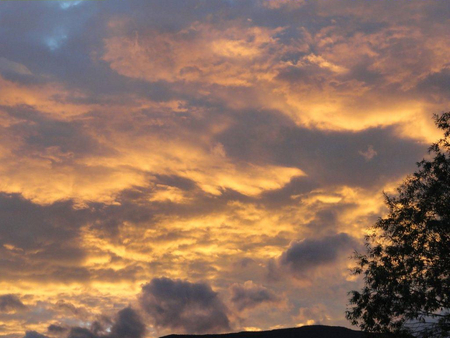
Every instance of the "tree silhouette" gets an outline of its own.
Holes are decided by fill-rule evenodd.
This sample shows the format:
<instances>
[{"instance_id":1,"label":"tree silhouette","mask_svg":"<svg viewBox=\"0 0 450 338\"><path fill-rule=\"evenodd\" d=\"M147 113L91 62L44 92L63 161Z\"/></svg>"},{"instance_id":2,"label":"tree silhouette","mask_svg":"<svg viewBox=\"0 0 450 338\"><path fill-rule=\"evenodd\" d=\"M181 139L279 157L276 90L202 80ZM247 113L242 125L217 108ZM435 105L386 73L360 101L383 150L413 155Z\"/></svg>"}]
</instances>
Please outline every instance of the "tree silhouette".
<instances>
[{"instance_id":1,"label":"tree silhouette","mask_svg":"<svg viewBox=\"0 0 450 338\"><path fill-rule=\"evenodd\" d=\"M356 254L357 266L352 272L363 275L365 284L361 291L351 291L350 306L346 313L347 319L365 331L387 333L392 333L396 336L439 337L450 337L450 152L450 112L434 117L437 126L444 131L444 137L429 148L430 160L425 159L418 163L418 170L406 179L399 188L396 196L384 196L389 212L387 216L379 219L373 227L370 235L366 236L367 254Z\"/></svg>"}]
</instances>

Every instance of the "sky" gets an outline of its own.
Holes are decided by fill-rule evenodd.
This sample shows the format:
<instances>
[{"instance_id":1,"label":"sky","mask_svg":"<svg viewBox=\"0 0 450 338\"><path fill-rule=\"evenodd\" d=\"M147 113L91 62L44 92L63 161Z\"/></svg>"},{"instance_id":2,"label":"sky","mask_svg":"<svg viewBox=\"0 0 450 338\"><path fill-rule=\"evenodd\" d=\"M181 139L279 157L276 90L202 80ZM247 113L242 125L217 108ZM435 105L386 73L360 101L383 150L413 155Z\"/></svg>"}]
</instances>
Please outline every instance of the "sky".
<instances>
[{"instance_id":1,"label":"sky","mask_svg":"<svg viewBox=\"0 0 450 338\"><path fill-rule=\"evenodd\" d=\"M72 1L0 1L0 338L150 338L172 333L200 333L260 330L316 324L350 326L345 317L349 291L361 288L362 280L351 274L353 251L364 252L364 236L372 224L386 212L382 191L392 193L425 155L429 145L440 137L431 116L450 110L450 3L446 1L286 0L76 0Z\"/></svg>"}]
</instances>

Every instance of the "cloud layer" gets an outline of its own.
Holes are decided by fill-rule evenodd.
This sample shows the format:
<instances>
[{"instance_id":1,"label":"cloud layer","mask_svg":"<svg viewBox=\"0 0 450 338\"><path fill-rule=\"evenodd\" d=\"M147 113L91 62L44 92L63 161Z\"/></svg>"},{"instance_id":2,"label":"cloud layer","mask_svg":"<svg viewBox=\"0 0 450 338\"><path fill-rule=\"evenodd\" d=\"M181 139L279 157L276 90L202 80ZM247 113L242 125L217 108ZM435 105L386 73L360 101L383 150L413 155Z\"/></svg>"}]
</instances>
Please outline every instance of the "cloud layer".
<instances>
[{"instance_id":1,"label":"cloud layer","mask_svg":"<svg viewBox=\"0 0 450 338\"><path fill-rule=\"evenodd\" d=\"M2 2L0 14L0 285L0 338L39 337L116 337L128 332L132 338L152 338L172 333L262 329L318 323L348 326L344 316L347 292L358 287L359 281L349 274L351 251L361 248L366 228L385 212L382 191L392 192L426 153L429 143L440 137L430 116L449 109L450 59L448 33L450 5L442 1L259 0L237 1L135 0L132 4L113 1L70 1ZM138 331L128 331L131 322Z\"/></svg>"}]
</instances>

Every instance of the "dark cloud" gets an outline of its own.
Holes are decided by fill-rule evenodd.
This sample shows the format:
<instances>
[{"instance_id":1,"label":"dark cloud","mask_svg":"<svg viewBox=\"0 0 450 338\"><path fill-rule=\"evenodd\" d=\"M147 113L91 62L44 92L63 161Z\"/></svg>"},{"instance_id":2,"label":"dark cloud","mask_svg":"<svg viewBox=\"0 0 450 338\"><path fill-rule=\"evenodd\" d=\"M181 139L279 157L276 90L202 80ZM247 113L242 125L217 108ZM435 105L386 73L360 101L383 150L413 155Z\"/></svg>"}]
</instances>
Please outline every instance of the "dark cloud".
<instances>
[{"instance_id":1,"label":"dark cloud","mask_svg":"<svg viewBox=\"0 0 450 338\"><path fill-rule=\"evenodd\" d=\"M264 304L271 303L275 303L280 300L275 293L260 285L255 284L250 281L248 281L243 284L233 284L230 289L231 293L231 301L236 308L240 311L247 309L251 309Z\"/></svg>"},{"instance_id":2,"label":"dark cloud","mask_svg":"<svg viewBox=\"0 0 450 338\"><path fill-rule=\"evenodd\" d=\"M310 177L304 176L302 177L295 177L288 183L282 188L262 193L259 199L268 208L276 210L281 207L296 203L295 199L291 198L294 196L297 196L308 193L320 187L320 183L311 179Z\"/></svg>"},{"instance_id":3,"label":"dark cloud","mask_svg":"<svg viewBox=\"0 0 450 338\"><path fill-rule=\"evenodd\" d=\"M35 204L18 194L8 194L0 193L0 267L3 272L0 276L0 280L8 280L25 279L43 282L57 281L68 282L82 282L92 278L111 281L124 280L134 280L137 274L141 273L142 269L130 262L130 265L118 270L107 268L92 269L82 266L87 253L81 242L80 232L82 227L88 224L112 240L116 238L120 226L125 222L136 224L147 222L149 227L152 214L149 210L150 204L140 205L134 204L134 200L127 200L119 206L106 206L94 203L90 209L76 209L71 201L58 202L48 205Z\"/></svg>"},{"instance_id":4,"label":"dark cloud","mask_svg":"<svg viewBox=\"0 0 450 338\"><path fill-rule=\"evenodd\" d=\"M437 98L437 102L450 99L450 68L445 68L437 72L431 73L418 84L417 89L418 93L425 93L429 95L430 99L435 101Z\"/></svg>"},{"instance_id":5,"label":"dark cloud","mask_svg":"<svg viewBox=\"0 0 450 338\"><path fill-rule=\"evenodd\" d=\"M44 206L32 203L18 194L8 194L0 193L0 250L2 258L0 258L0 266L5 269L1 276L0 280L28 279L45 281L56 280L64 281L87 280L91 273L84 267L80 266L86 256L85 250L81 247L80 238L80 229L89 218L87 210L74 210L72 202L66 201Z\"/></svg>"},{"instance_id":6,"label":"dark cloud","mask_svg":"<svg viewBox=\"0 0 450 338\"><path fill-rule=\"evenodd\" d=\"M107 338L140 338L144 336L145 332L145 326L141 320L140 316L132 309L128 307L118 312L117 318L114 324L111 329L110 334Z\"/></svg>"},{"instance_id":7,"label":"dark cloud","mask_svg":"<svg viewBox=\"0 0 450 338\"><path fill-rule=\"evenodd\" d=\"M72 160L94 155L98 156L111 155L115 153L113 149L98 142L92 134L90 134L89 127L83 120L73 119L69 121L56 120L31 106L24 105L9 107L2 107L4 112L12 119L14 119L18 122L6 128L1 129L4 134L16 140L22 139L14 145L15 149L15 154L24 157L47 157L55 165L70 164L75 165ZM64 100L54 96L52 99L57 102ZM54 150L50 154L49 150Z\"/></svg>"},{"instance_id":8,"label":"dark cloud","mask_svg":"<svg viewBox=\"0 0 450 338\"><path fill-rule=\"evenodd\" d=\"M267 163L281 166L296 167L304 171L308 176L294 179L294 184L289 184L282 188L286 191L304 191L305 187L312 188L316 185L345 185L367 187L380 186L391 180L401 177L415 168L415 163L420 160L426 150L426 146L414 140L399 139L396 127L374 128L366 129L358 132L342 131L326 131L293 126L277 113L268 111L245 111L236 116L235 126L218 135L217 139L224 147L227 154L231 157L241 160L251 161L256 164ZM365 153L369 149L378 154L369 161L360 153ZM264 194L278 197L275 191L269 191Z\"/></svg>"},{"instance_id":9,"label":"dark cloud","mask_svg":"<svg viewBox=\"0 0 450 338\"><path fill-rule=\"evenodd\" d=\"M88 154L89 156L111 154L113 151L102 146L87 133L82 123L78 122L69 122L57 121L41 117L34 123L25 123L19 126L15 126L13 131L16 135L23 134L26 142L23 151L36 151L51 147L58 147L61 153L71 158L76 157L81 157Z\"/></svg>"},{"instance_id":10,"label":"dark cloud","mask_svg":"<svg viewBox=\"0 0 450 338\"><path fill-rule=\"evenodd\" d=\"M188 191L193 189L196 187L196 183L193 181L189 179L174 175L156 175L157 181L161 184L168 185L172 187L176 187L185 191Z\"/></svg>"},{"instance_id":11,"label":"dark cloud","mask_svg":"<svg viewBox=\"0 0 450 338\"><path fill-rule=\"evenodd\" d=\"M56 335L62 334L68 331L68 329L69 328L65 327L55 324L50 324L47 329L48 333L53 334L58 334Z\"/></svg>"},{"instance_id":12,"label":"dark cloud","mask_svg":"<svg viewBox=\"0 0 450 338\"><path fill-rule=\"evenodd\" d=\"M9 313L20 312L26 310L27 308L16 295L8 294L6 295L1 295L0 298L0 313Z\"/></svg>"},{"instance_id":13,"label":"dark cloud","mask_svg":"<svg viewBox=\"0 0 450 338\"><path fill-rule=\"evenodd\" d=\"M55 311L61 312L72 317L76 317L74 318L85 320L89 317L89 313L85 308L81 307L77 307L74 305L68 302L61 300L57 302L56 302L53 307Z\"/></svg>"},{"instance_id":14,"label":"dark cloud","mask_svg":"<svg viewBox=\"0 0 450 338\"><path fill-rule=\"evenodd\" d=\"M279 262L283 266L287 266L292 273L297 276L305 276L310 270L332 263L337 260L342 253L346 252L350 253L358 247L358 242L346 233L341 233L339 234L316 239L308 239L291 243L289 247L281 256Z\"/></svg>"},{"instance_id":15,"label":"dark cloud","mask_svg":"<svg viewBox=\"0 0 450 338\"><path fill-rule=\"evenodd\" d=\"M209 285L202 283L192 283L180 280L173 280L166 278L156 278L142 287L142 292L139 299L141 306L144 310L152 319L156 327L169 328L173 330L180 330L189 333L195 333L218 332L230 329L230 325L226 307Z\"/></svg>"},{"instance_id":16,"label":"dark cloud","mask_svg":"<svg viewBox=\"0 0 450 338\"><path fill-rule=\"evenodd\" d=\"M22 338L49 338L49 337L39 333L35 331L27 331L24 337Z\"/></svg>"},{"instance_id":17,"label":"dark cloud","mask_svg":"<svg viewBox=\"0 0 450 338\"><path fill-rule=\"evenodd\" d=\"M118 312L111 325L106 326L102 323L98 322L93 323L90 328L76 327L72 327L68 333L67 338L143 338L145 334L146 328L140 317L136 311L129 307L127 307Z\"/></svg>"},{"instance_id":18,"label":"dark cloud","mask_svg":"<svg viewBox=\"0 0 450 338\"><path fill-rule=\"evenodd\" d=\"M95 333L88 329L87 328L75 327L76 328L71 328L71 329L67 337L68 338L98 338L99 336Z\"/></svg>"},{"instance_id":19,"label":"dark cloud","mask_svg":"<svg viewBox=\"0 0 450 338\"><path fill-rule=\"evenodd\" d=\"M79 228L84 224L85 219L82 212L75 212L72 202L60 202L47 206L42 206L31 202L18 194L10 194L0 193L0 244L10 244L17 248L27 251L31 251L40 248L36 258L44 260L75 262L83 258L84 254L82 250L78 249L72 245L76 240ZM45 253L48 249L49 253Z\"/></svg>"}]
</instances>

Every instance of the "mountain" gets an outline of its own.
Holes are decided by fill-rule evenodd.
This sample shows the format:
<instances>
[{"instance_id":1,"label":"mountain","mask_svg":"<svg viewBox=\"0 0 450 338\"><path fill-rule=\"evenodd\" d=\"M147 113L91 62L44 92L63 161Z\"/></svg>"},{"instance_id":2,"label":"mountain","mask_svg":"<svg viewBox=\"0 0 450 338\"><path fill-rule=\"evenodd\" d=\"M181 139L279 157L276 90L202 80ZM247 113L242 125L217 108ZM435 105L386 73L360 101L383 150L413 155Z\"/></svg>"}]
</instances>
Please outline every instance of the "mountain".
<instances>
[{"instance_id":1,"label":"mountain","mask_svg":"<svg viewBox=\"0 0 450 338\"><path fill-rule=\"evenodd\" d=\"M162 337L160 338L364 338L369 337L373 338L382 336L378 334L370 334L359 331L352 330L347 328L334 326L313 325L311 326L305 326L294 328L279 329L268 331L250 331L234 333L220 334L194 335L178 335L174 334Z\"/></svg>"}]
</instances>

